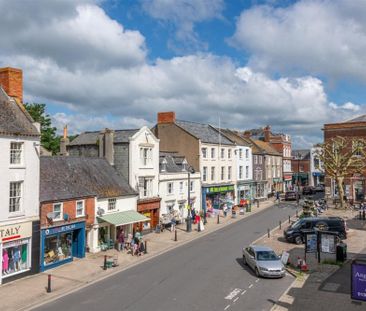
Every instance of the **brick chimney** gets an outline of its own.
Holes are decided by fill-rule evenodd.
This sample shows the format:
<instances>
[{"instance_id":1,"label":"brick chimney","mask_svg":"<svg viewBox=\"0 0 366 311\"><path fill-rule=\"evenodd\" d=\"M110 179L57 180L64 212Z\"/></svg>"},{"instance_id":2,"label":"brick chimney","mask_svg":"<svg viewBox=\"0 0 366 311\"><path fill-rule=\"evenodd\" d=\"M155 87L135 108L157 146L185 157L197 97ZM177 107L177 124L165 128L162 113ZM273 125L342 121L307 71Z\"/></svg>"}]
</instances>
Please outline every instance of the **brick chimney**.
<instances>
[{"instance_id":1,"label":"brick chimney","mask_svg":"<svg viewBox=\"0 0 366 311\"><path fill-rule=\"evenodd\" d=\"M270 142L271 132L271 127L272 126L268 125L263 129L264 135L264 141L266 142Z\"/></svg>"},{"instance_id":2,"label":"brick chimney","mask_svg":"<svg viewBox=\"0 0 366 311\"><path fill-rule=\"evenodd\" d=\"M157 116L157 118L158 124L167 123L174 123L176 121L176 117L175 112L159 112Z\"/></svg>"},{"instance_id":3,"label":"brick chimney","mask_svg":"<svg viewBox=\"0 0 366 311\"><path fill-rule=\"evenodd\" d=\"M114 131L110 129L107 128L105 129L99 133L99 155L100 157L104 157L111 165L114 165Z\"/></svg>"},{"instance_id":4,"label":"brick chimney","mask_svg":"<svg viewBox=\"0 0 366 311\"><path fill-rule=\"evenodd\" d=\"M6 68L0 68L0 84L7 94L8 96L16 98L21 104L23 101L23 76L22 71L23 70L14 68L8 67L4 67Z\"/></svg>"},{"instance_id":5,"label":"brick chimney","mask_svg":"<svg viewBox=\"0 0 366 311\"><path fill-rule=\"evenodd\" d=\"M63 134L63 138L61 138L60 143L60 155L67 156L69 155L67 151L67 147L69 144L68 132L67 125L64 128Z\"/></svg>"}]
</instances>

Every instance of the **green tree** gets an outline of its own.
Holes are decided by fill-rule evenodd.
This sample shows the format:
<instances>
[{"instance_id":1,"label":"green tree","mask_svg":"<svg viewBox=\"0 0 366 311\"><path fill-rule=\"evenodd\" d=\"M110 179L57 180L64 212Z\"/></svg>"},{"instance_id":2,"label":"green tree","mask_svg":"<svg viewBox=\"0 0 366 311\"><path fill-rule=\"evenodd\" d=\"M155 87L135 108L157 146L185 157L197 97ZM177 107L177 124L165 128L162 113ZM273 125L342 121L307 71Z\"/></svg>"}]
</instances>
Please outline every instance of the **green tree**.
<instances>
[{"instance_id":1,"label":"green tree","mask_svg":"<svg viewBox=\"0 0 366 311\"><path fill-rule=\"evenodd\" d=\"M26 109L33 119L36 122L40 123L41 127L41 145L50 152L54 155L59 152L60 140L60 136L56 136L56 127L53 128L51 118L47 113L46 115L45 109L46 105L39 103L26 103L25 106Z\"/></svg>"}]
</instances>

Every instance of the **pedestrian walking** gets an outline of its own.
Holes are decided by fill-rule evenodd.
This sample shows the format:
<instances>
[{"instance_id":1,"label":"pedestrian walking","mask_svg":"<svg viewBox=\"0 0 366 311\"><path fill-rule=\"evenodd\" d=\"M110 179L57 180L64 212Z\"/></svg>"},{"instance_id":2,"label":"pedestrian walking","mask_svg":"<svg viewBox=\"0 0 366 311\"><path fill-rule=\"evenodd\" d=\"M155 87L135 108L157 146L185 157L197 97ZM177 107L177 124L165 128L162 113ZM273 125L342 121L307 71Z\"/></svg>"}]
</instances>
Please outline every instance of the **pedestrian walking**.
<instances>
[{"instance_id":1,"label":"pedestrian walking","mask_svg":"<svg viewBox=\"0 0 366 311\"><path fill-rule=\"evenodd\" d=\"M278 190L276 193L276 200L279 204L280 202L280 194Z\"/></svg>"},{"instance_id":2,"label":"pedestrian walking","mask_svg":"<svg viewBox=\"0 0 366 311\"><path fill-rule=\"evenodd\" d=\"M118 237L118 251L123 251L125 246L125 239L124 232L125 231L121 230Z\"/></svg>"}]
</instances>

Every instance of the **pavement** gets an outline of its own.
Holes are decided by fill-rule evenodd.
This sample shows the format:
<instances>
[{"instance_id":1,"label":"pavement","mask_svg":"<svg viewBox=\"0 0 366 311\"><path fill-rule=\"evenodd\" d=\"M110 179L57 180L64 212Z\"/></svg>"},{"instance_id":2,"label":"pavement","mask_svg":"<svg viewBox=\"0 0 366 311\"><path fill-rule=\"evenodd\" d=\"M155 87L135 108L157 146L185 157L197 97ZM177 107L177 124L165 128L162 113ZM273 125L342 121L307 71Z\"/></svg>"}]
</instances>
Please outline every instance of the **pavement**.
<instances>
[{"instance_id":1,"label":"pavement","mask_svg":"<svg viewBox=\"0 0 366 311\"><path fill-rule=\"evenodd\" d=\"M267 232L267 228L272 229L282 220L295 213L294 205L282 204L271 206L263 207L248 216L226 220L230 225L211 223L207 226L208 231L201 233L190 233L186 241L184 231L180 232L179 242L172 241L174 234L167 233L168 238L166 242L173 245L181 243L181 246L164 252L161 256L156 256L88 286L84 286L80 289L49 303L39 306L34 310L86 310L90 311L97 310L174 310L178 311L189 310L269 310L273 304L293 281L293 277L289 275L284 278L272 280L256 278L255 274L242 263L242 248ZM151 237L150 246L153 251L153 242ZM199 237L194 239L193 235Z\"/></svg>"},{"instance_id":2,"label":"pavement","mask_svg":"<svg viewBox=\"0 0 366 311\"><path fill-rule=\"evenodd\" d=\"M310 269L308 273L294 273L297 277L291 285L272 307L272 311L299 310L304 310L304 305L309 310L365 310L366 303L352 301L350 297L350 273L351 259L362 257L366 257L366 221L358 220L358 212L350 210L346 210L330 208L320 216L338 216L346 219L348 228L346 244L347 244L347 251L348 261L340 267L338 265L318 264L314 255L307 254L307 263ZM285 223L281 227L271 232L270 238L264 236L255 243L270 246L279 254L286 250L290 255L289 260L291 264L296 265L297 257L304 258L304 245L296 245L291 243L287 243L283 237L283 229L289 225ZM294 216L291 221L296 220Z\"/></svg>"},{"instance_id":3,"label":"pavement","mask_svg":"<svg viewBox=\"0 0 366 311\"><path fill-rule=\"evenodd\" d=\"M113 250L96 254L87 254L85 258L81 259L74 259L74 261L43 273L23 278L0 286L0 298L2 302L1 311L14 310L27 310L31 308L64 296L89 285L107 278L112 278L115 274L150 260L155 257L163 254L174 248L181 246L193 240L212 233L217 230L239 222L244 219L256 214L261 213L273 205L273 200L261 202L259 208L252 206L252 212L232 218L228 216L226 218L220 217L220 224L217 224L217 218L209 218L204 231L198 232L197 227L193 227L193 231L188 234L185 230L185 225L177 225L177 233L178 241L174 241L174 233L166 231L159 234L151 233L145 236L144 239L147 243L147 249L148 253L140 257L133 256ZM118 258L118 266L107 270L103 270L104 255L106 255ZM52 275L52 292L47 294L46 290L48 273Z\"/></svg>"}]
</instances>

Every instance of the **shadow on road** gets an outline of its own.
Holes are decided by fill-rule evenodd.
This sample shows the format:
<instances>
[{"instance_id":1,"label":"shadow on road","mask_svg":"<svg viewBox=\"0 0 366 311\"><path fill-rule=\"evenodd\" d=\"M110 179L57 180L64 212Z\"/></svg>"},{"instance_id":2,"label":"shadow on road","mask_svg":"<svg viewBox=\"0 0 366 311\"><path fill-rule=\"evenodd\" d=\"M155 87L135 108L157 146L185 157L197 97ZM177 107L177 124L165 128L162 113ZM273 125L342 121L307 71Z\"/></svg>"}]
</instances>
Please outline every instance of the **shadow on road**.
<instances>
[{"instance_id":1,"label":"shadow on road","mask_svg":"<svg viewBox=\"0 0 366 311\"><path fill-rule=\"evenodd\" d=\"M253 276L256 276L254 272L249 266L244 264L243 261L243 259L241 258L236 258L236 261L243 269L244 270L246 271Z\"/></svg>"}]
</instances>

